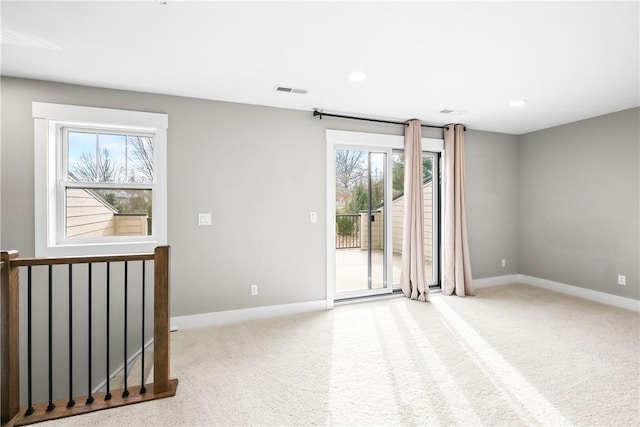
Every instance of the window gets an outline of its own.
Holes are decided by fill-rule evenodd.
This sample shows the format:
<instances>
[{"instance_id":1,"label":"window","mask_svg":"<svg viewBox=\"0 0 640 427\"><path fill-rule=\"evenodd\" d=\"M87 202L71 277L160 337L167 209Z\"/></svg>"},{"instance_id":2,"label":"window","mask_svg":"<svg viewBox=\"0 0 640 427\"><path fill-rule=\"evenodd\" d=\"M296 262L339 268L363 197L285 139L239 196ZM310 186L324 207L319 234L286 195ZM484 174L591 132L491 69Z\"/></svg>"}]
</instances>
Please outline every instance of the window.
<instances>
[{"instance_id":1,"label":"window","mask_svg":"<svg viewBox=\"0 0 640 427\"><path fill-rule=\"evenodd\" d=\"M161 244L166 244L166 138L167 116L162 114L40 103L33 104L34 123L36 246L36 256L52 256L92 254L146 252Z\"/></svg>"}]
</instances>

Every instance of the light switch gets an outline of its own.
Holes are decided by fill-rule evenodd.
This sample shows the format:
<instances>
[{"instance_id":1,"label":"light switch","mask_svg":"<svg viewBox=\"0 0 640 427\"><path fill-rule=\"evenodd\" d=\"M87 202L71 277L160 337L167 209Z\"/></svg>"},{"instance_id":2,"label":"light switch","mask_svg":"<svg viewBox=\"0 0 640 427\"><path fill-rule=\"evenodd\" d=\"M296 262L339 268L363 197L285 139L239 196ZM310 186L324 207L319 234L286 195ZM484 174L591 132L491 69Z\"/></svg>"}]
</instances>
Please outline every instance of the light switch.
<instances>
[{"instance_id":1,"label":"light switch","mask_svg":"<svg viewBox=\"0 0 640 427\"><path fill-rule=\"evenodd\" d=\"M310 222L313 223L317 223L318 219L318 217L317 212L313 211L311 212L310 213Z\"/></svg>"},{"instance_id":2,"label":"light switch","mask_svg":"<svg viewBox=\"0 0 640 427\"><path fill-rule=\"evenodd\" d=\"M212 222L211 217L211 213L199 213L198 216L198 225L201 226L210 226Z\"/></svg>"}]
</instances>

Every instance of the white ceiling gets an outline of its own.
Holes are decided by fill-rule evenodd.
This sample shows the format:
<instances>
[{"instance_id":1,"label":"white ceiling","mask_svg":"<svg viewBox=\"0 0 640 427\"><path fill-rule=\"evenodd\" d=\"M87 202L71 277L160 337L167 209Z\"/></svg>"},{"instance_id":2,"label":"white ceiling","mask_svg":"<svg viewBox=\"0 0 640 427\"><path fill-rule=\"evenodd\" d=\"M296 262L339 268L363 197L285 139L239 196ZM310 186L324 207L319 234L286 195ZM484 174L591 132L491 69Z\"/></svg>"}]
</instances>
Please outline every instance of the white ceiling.
<instances>
[{"instance_id":1,"label":"white ceiling","mask_svg":"<svg viewBox=\"0 0 640 427\"><path fill-rule=\"evenodd\" d=\"M639 2L370 2L188 2L147 0L134 2L1 2L2 43L1 62L2 75L306 110L317 108L327 111L401 120L417 118L433 125L459 121L474 129L519 134L637 106L639 102ZM308 95L274 92L275 84L309 89ZM367 80L353 84L346 77L355 70L367 73ZM444 108L467 111L461 116L447 116L438 112ZM529 100L522 108L508 108L508 102L517 99Z\"/></svg>"}]
</instances>

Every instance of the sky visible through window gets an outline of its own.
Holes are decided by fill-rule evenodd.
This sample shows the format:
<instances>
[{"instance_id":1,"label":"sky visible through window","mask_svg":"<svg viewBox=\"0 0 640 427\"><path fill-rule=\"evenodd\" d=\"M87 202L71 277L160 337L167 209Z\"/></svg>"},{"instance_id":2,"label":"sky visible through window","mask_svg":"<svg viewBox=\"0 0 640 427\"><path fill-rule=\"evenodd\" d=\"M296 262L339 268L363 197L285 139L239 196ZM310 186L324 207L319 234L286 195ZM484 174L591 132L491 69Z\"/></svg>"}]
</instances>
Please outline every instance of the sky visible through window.
<instances>
[{"instance_id":1,"label":"sky visible through window","mask_svg":"<svg viewBox=\"0 0 640 427\"><path fill-rule=\"evenodd\" d=\"M106 202L120 214L143 214L151 218L152 214L152 189L147 186L153 183L153 138L149 136L69 130L67 134L68 177L71 181L80 182L97 182L106 184L104 188L94 188L84 191L93 196L98 196L102 202ZM85 194L67 191L67 206L78 197ZM142 188L119 188L117 184L140 184ZM150 221L145 229L145 234L150 234Z\"/></svg>"},{"instance_id":2,"label":"sky visible through window","mask_svg":"<svg viewBox=\"0 0 640 427\"><path fill-rule=\"evenodd\" d=\"M153 179L153 141L151 137L68 131L68 168L73 178L82 181L150 183Z\"/></svg>"}]
</instances>

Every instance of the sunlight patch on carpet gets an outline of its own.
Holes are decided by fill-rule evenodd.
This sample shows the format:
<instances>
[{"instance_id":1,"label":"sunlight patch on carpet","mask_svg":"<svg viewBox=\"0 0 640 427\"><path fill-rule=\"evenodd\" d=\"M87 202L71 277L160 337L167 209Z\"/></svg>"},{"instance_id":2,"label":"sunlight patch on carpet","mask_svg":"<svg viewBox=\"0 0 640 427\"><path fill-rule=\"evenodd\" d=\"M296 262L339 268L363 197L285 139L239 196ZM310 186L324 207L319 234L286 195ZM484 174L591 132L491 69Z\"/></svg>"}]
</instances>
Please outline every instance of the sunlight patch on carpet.
<instances>
[{"instance_id":1,"label":"sunlight patch on carpet","mask_svg":"<svg viewBox=\"0 0 640 427\"><path fill-rule=\"evenodd\" d=\"M478 425L482 424L470 403L441 358L436 350L415 320L404 310L397 310L395 320L398 330L395 336L404 336L402 332L412 339L411 346L418 351L419 359L423 361L425 366L434 380L432 386L437 388L442 398L436 404L447 406L447 410L453 417L454 424L459 425ZM409 342L404 344L409 347Z\"/></svg>"},{"instance_id":2,"label":"sunlight patch on carpet","mask_svg":"<svg viewBox=\"0 0 640 427\"><path fill-rule=\"evenodd\" d=\"M554 406L546 399L514 368L459 315L445 302L444 298L433 298L432 304L447 321L448 326L460 337L477 356L476 363L488 372L490 377L496 378L504 387L531 415L539 423L543 425L571 425Z\"/></svg>"}]
</instances>

